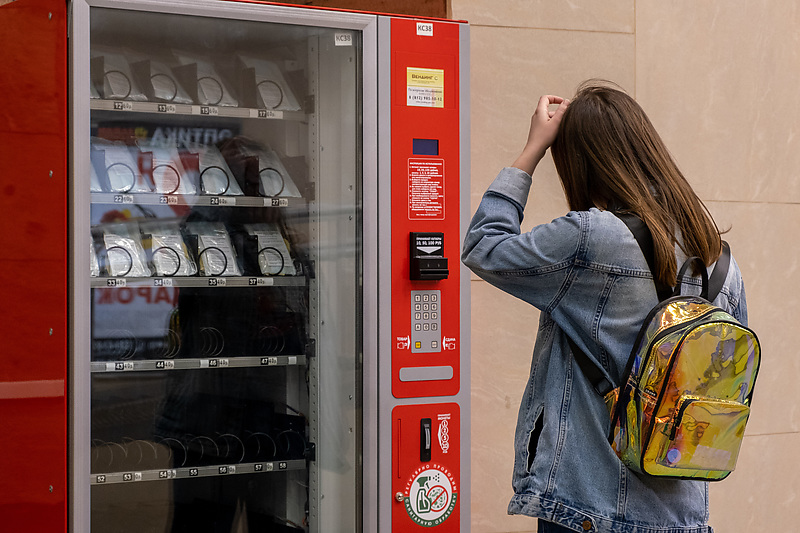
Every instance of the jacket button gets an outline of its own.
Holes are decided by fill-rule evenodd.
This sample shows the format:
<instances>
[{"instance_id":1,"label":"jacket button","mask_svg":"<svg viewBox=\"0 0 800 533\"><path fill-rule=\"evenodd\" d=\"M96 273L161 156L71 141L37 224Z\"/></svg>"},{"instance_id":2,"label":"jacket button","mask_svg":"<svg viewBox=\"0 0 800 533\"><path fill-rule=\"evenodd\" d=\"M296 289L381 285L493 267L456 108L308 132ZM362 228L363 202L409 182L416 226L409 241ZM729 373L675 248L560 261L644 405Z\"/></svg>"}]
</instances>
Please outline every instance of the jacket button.
<instances>
[{"instance_id":1,"label":"jacket button","mask_svg":"<svg viewBox=\"0 0 800 533\"><path fill-rule=\"evenodd\" d=\"M592 523L590 520L586 520L582 522L581 526L584 531L590 531L592 528Z\"/></svg>"}]
</instances>

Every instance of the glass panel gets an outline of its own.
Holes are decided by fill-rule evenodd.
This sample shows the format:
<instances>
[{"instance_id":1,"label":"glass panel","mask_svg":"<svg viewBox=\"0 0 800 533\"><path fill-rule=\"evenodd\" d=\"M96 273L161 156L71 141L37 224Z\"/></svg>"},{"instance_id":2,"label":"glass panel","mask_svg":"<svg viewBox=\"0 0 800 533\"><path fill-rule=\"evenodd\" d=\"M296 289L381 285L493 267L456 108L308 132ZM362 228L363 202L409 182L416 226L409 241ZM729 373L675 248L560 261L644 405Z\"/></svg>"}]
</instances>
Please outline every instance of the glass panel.
<instances>
[{"instance_id":1,"label":"glass panel","mask_svg":"<svg viewBox=\"0 0 800 533\"><path fill-rule=\"evenodd\" d=\"M91 187L91 451L91 532L304 531L359 530L361 355L360 139L360 34L348 30L124 10L97 8L91 10Z\"/></svg>"}]
</instances>

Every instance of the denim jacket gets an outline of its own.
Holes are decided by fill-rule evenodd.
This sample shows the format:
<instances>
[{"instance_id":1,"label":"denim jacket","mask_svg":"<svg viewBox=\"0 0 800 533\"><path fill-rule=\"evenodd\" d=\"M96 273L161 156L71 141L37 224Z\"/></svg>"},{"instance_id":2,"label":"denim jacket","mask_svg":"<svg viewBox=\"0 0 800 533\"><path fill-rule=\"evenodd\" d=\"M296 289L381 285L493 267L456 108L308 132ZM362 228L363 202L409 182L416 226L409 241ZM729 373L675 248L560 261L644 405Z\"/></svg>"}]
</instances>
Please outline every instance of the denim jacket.
<instances>
[{"instance_id":1,"label":"denim jacket","mask_svg":"<svg viewBox=\"0 0 800 533\"><path fill-rule=\"evenodd\" d=\"M482 279L540 309L541 315L528 382L520 406L515 439L514 493L508 509L509 514L523 514L552 522L572 530L605 533L713 533L708 522L708 488L706 482L661 479L637 475L621 463L607 441L610 423L606 406L573 359L567 335L603 368L613 384L619 385L632 345L646 315L658 301L650 270L630 230L612 213L596 209L571 213L521 234L520 225L532 178L520 169L505 168L484 195L465 237L462 261ZM747 319L744 288L738 267L733 259L723 289L714 302L746 325ZM682 293L700 294L699 281L687 278ZM679 266L686 257L676 251Z\"/></svg>"}]
</instances>

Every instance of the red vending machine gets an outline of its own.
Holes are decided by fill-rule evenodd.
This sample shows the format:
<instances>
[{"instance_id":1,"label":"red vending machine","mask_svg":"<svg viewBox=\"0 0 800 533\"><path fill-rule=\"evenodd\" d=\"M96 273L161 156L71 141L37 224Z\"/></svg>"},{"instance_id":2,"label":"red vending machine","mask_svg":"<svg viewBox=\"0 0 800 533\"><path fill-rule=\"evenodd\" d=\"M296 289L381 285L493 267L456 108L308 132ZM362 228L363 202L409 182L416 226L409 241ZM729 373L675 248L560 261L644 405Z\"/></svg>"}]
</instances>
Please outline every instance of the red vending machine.
<instances>
[{"instance_id":1,"label":"red vending machine","mask_svg":"<svg viewBox=\"0 0 800 533\"><path fill-rule=\"evenodd\" d=\"M5 164L0 199L5 230L0 246L0 267L6 303L2 313L7 348L0 369L0 469L0 505L3 531L68 531L76 533L269 532L469 532L469 276L459 262L460 246L469 211L468 26L464 23L251 2L128 0L18 0L1 5L0 158Z\"/></svg>"}]
</instances>

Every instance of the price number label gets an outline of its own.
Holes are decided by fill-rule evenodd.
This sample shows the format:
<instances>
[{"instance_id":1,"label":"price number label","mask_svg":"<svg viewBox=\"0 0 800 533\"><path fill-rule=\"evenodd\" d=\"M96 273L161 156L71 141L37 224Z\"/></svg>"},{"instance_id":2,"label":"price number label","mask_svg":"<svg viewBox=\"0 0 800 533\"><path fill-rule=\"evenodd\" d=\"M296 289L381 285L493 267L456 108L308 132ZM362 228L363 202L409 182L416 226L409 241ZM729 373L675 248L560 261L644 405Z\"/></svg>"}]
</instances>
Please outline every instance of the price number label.
<instances>
[{"instance_id":1,"label":"price number label","mask_svg":"<svg viewBox=\"0 0 800 533\"><path fill-rule=\"evenodd\" d=\"M134 204L134 197L129 194L114 194L113 200L115 204Z\"/></svg>"},{"instance_id":2,"label":"price number label","mask_svg":"<svg viewBox=\"0 0 800 533\"><path fill-rule=\"evenodd\" d=\"M279 462L278 465L278 469L281 470L287 470L288 468L288 463L286 462Z\"/></svg>"},{"instance_id":3,"label":"price number label","mask_svg":"<svg viewBox=\"0 0 800 533\"><path fill-rule=\"evenodd\" d=\"M113 105L113 109L119 111L133 111L133 103L126 101L114 101Z\"/></svg>"},{"instance_id":4,"label":"price number label","mask_svg":"<svg viewBox=\"0 0 800 533\"><path fill-rule=\"evenodd\" d=\"M290 201L286 198L265 198L264 203L265 201L265 206L270 207L288 207Z\"/></svg>"},{"instance_id":5,"label":"price number label","mask_svg":"<svg viewBox=\"0 0 800 533\"><path fill-rule=\"evenodd\" d=\"M100 484L105 483L107 478L106 477L105 475L100 475L96 476L96 483Z\"/></svg>"},{"instance_id":6,"label":"price number label","mask_svg":"<svg viewBox=\"0 0 800 533\"><path fill-rule=\"evenodd\" d=\"M106 280L106 285L109 287L126 287L127 285L127 280L123 278L112 278Z\"/></svg>"},{"instance_id":7,"label":"price number label","mask_svg":"<svg viewBox=\"0 0 800 533\"><path fill-rule=\"evenodd\" d=\"M173 280L170 278L155 278L153 281L155 287L172 287L173 285Z\"/></svg>"},{"instance_id":8,"label":"price number label","mask_svg":"<svg viewBox=\"0 0 800 533\"><path fill-rule=\"evenodd\" d=\"M229 473L229 467L227 466L221 466L218 468L218 472L220 475L224 475Z\"/></svg>"},{"instance_id":9,"label":"price number label","mask_svg":"<svg viewBox=\"0 0 800 533\"><path fill-rule=\"evenodd\" d=\"M210 286L216 287L219 286L221 287L226 286L226 279L224 278L219 277L217 278L209 278L208 283L209 287Z\"/></svg>"},{"instance_id":10,"label":"price number label","mask_svg":"<svg viewBox=\"0 0 800 533\"><path fill-rule=\"evenodd\" d=\"M219 114L219 109L218 107L208 106L201 106L199 110L199 114L209 116L218 116Z\"/></svg>"},{"instance_id":11,"label":"price number label","mask_svg":"<svg viewBox=\"0 0 800 533\"><path fill-rule=\"evenodd\" d=\"M159 198L159 203L163 205L177 205L178 203L178 198L174 196L168 195L161 195Z\"/></svg>"},{"instance_id":12,"label":"price number label","mask_svg":"<svg viewBox=\"0 0 800 533\"><path fill-rule=\"evenodd\" d=\"M134 474L132 473L124 473L123 472L122 477L123 482L129 482L134 481Z\"/></svg>"},{"instance_id":13,"label":"price number label","mask_svg":"<svg viewBox=\"0 0 800 533\"><path fill-rule=\"evenodd\" d=\"M116 362L114 365L114 369L117 371L127 371L134 370L134 363L129 361L125 361L123 362Z\"/></svg>"},{"instance_id":14,"label":"price number label","mask_svg":"<svg viewBox=\"0 0 800 533\"><path fill-rule=\"evenodd\" d=\"M195 468L190 468L188 473L190 477L195 477L199 476L199 469Z\"/></svg>"},{"instance_id":15,"label":"price number label","mask_svg":"<svg viewBox=\"0 0 800 533\"><path fill-rule=\"evenodd\" d=\"M158 475L159 479L172 479L176 477L177 473L175 470L160 470Z\"/></svg>"},{"instance_id":16,"label":"price number label","mask_svg":"<svg viewBox=\"0 0 800 533\"><path fill-rule=\"evenodd\" d=\"M168 360L160 360L155 362L156 369L163 370L171 370L175 368L175 364L174 361Z\"/></svg>"},{"instance_id":17,"label":"price number label","mask_svg":"<svg viewBox=\"0 0 800 533\"><path fill-rule=\"evenodd\" d=\"M209 198L209 205L214 206L232 206L237 204L234 198L231 198L215 196Z\"/></svg>"},{"instance_id":18,"label":"price number label","mask_svg":"<svg viewBox=\"0 0 800 533\"><path fill-rule=\"evenodd\" d=\"M263 366L276 366L278 363L278 358L274 356L269 356L271 357L262 357L260 360L260 364Z\"/></svg>"},{"instance_id":19,"label":"price number label","mask_svg":"<svg viewBox=\"0 0 800 533\"><path fill-rule=\"evenodd\" d=\"M272 278L265 278L249 278L247 283L251 286L271 286L275 283Z\"/></svg>"},{"instance_id":20,"label":"price number label","mask_svg":"<svg viewBox=\"0 0 800 533\"><path fill-rule=\"evenodd\" d=\"M158 104L157 108L159 113L169 113L173 114L176 113L176 106L173 104Z\"/></svg>"}]
</instances>

